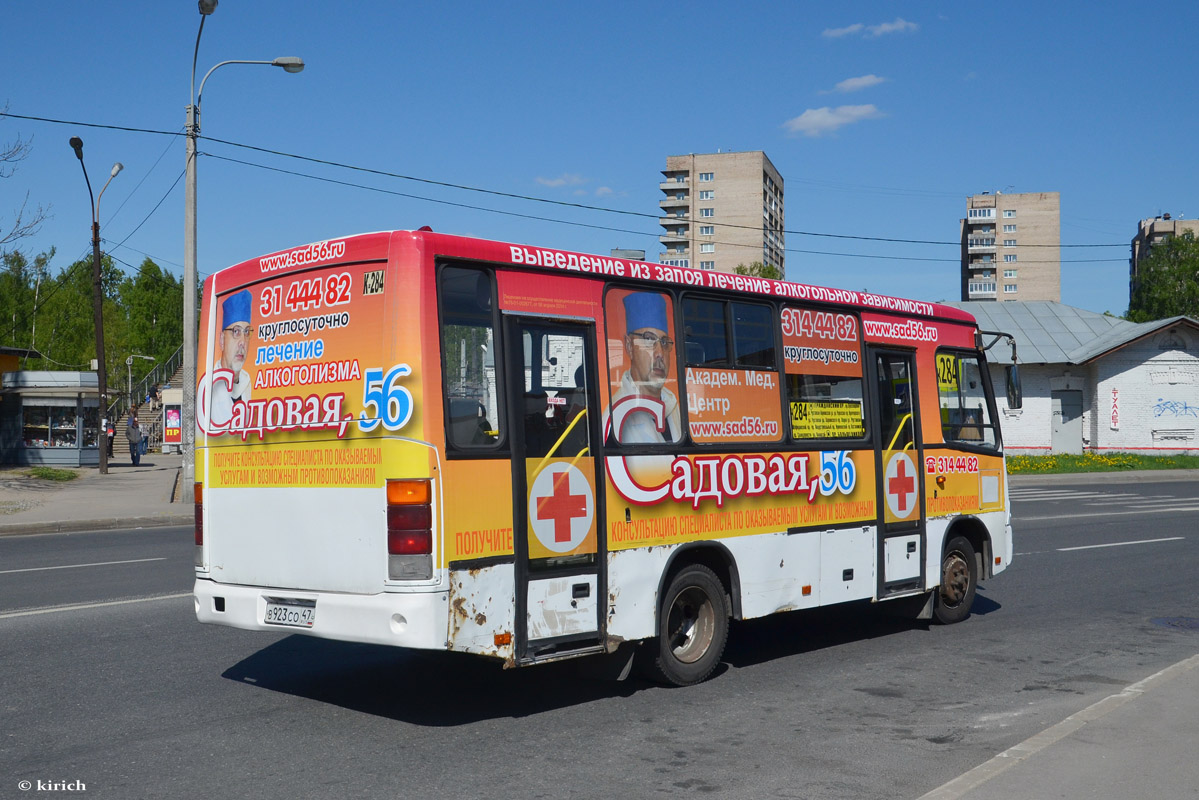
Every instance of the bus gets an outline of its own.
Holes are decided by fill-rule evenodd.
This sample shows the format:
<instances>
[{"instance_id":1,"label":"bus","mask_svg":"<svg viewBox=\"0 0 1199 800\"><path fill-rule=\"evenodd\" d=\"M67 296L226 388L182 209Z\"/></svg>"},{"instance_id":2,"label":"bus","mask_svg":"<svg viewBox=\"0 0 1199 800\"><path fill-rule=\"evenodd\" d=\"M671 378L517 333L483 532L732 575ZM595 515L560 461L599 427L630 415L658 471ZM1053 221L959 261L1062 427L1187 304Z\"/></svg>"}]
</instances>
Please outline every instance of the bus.
<instances>
[{"instance_id":1,"label":"bus","mask_svg":"<svg viewBox=\"0 0 1199 800\"><path fill-rule=\"evenodd\" d=\"M248 260L210 275L203 286L195 431L195 612L201 623L485 656L514 668L586 656L621 678L635 660L666 684L689 685L706 679L721 660L731 621L857 601L891 603L916 617L952 624L968 617L978 583L1005 570L1014 556L1002 435L985 351L1006 334L982 332L971 315L954 307L869 293L442 234L424 228L335 238ZM1019 378L1009 366L1008 406L1019 407Z\"/></svg>"}]
</instances>

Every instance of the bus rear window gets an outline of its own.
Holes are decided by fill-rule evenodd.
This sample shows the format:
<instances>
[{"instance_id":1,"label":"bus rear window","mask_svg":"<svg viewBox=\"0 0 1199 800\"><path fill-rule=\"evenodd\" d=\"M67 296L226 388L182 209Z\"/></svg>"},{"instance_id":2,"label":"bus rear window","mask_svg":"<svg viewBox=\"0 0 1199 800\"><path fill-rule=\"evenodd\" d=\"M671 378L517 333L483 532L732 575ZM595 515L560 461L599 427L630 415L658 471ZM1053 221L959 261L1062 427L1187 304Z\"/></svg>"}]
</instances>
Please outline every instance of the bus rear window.
<instances>
[{"instance_id":1,"label":"bus rear window","mask_svg":"<svg viewBox=\"0 0 1199 800\"><path fill-rule=\"evenodd\" d=\"M451 266L442 268L439 278L442 315L442 354L444 389L447 406L447 440L452 447L463 449L484 449L497 447L501 439L499 395L495 357L496 341L493 324L493 290L490 274L481 270Z\"/></svg>"}]
</instances>

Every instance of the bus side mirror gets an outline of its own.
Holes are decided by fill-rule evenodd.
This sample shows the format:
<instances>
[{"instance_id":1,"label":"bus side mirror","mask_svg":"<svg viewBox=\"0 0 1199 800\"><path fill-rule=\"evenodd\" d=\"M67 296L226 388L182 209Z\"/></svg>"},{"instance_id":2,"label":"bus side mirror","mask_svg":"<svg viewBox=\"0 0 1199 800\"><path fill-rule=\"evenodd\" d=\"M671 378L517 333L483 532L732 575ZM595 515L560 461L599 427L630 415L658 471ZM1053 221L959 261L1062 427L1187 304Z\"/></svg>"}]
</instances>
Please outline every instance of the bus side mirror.
<instances>
[{"instance_id":1,"label":"bus side mirror","mask_svg":"<svg viewBox=\"0 0 1199 800\"><path fill-rule=\"evenodd\" d=\"M1022 390L1019 373L1018 365L1006 366L1006 386L1007 402L1008 408L1014 410L1022 408Z\"/></svg>"}]
</instances>

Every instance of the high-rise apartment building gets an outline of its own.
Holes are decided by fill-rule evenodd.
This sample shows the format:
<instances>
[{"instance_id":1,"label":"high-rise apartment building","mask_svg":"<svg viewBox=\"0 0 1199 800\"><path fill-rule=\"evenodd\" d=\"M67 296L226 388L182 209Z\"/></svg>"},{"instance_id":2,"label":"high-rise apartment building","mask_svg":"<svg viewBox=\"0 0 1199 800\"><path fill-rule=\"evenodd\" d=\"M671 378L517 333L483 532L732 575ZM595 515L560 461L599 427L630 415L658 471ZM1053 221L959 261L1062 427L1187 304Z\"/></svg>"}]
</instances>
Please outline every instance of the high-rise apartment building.
<instances>
[{"instance_id":1,"label":"high-rise apartment building","mask_svg":"<svg viewBox=\"0 0 1199 800\"><path fill-rule=\"evenodd\" d=\"M1130 301L1138 281L1140 261L1147 257L1153 246L1168 238L1189 232L1199 239L1199 220L1188 220L1174 219L1168 212L1155 218L1139 221L1138 233L1131 242L1129 297Z\"/></svg>"},{"instance_id":2,"label":"high-rise apartment building","mask_svg":"<svg viewBox=\"0 0 1199 800\"><path fill-rule=\"evenodd\" d=\"M733 273L738 265L759 261L785 271L784 212L783 178L763 151L668 156L660 187L666 197L659 202L662 212L660 223L667 231L659 237L666 251L658 256L660 263Z\"/></svg>"},{"instance_id":3,"label":"high-rise apartment building","mask_svg":"<svg viewBox=\"0 0 1199 800\"><path fill-rule=\"evenodd\" d=\"M1060 192L1006 194L995 192L971 196L967 200L967 217L960 221L961 251L961 300L966 301L1060 301Z\"/></svg>"}]
</instances>

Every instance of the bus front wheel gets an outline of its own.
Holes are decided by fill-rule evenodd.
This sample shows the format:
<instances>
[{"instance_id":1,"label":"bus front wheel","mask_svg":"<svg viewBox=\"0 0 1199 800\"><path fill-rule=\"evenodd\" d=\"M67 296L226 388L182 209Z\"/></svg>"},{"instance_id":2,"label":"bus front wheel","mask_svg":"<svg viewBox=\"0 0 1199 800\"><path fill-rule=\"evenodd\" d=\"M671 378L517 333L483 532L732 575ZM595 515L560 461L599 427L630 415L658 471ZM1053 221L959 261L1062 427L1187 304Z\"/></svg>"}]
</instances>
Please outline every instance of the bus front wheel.
<instances>
[{"instance_id":1,"label":"bus front wheel","mask_svg":"<svg viewBox=\"0 0 1199 800\"><path fill-rule=\"evenodd\" d=\"M937 621L943 624L950 624L960 622L968 617L976 594L978 578L978 570L974 547L966 538L958 536L951 539L946 546L942 560L940 585L937 591L934 613Z\"/></svg>"},{"instance_id":2,"label":"bus front wheel","mask_svg":"<svg viewBox=\"0 0 1199 800\"><path fill-rule=\"evenodd\" d=\"M693 564L682 569L673 579L664 595L659 616L657 650L653 663L655 675L665 682L679 686L696 684L707 678L718 665L727 641L729 626L729 614L724 587L713 571L703 565Z\"/></svg>"}]
</instances>

